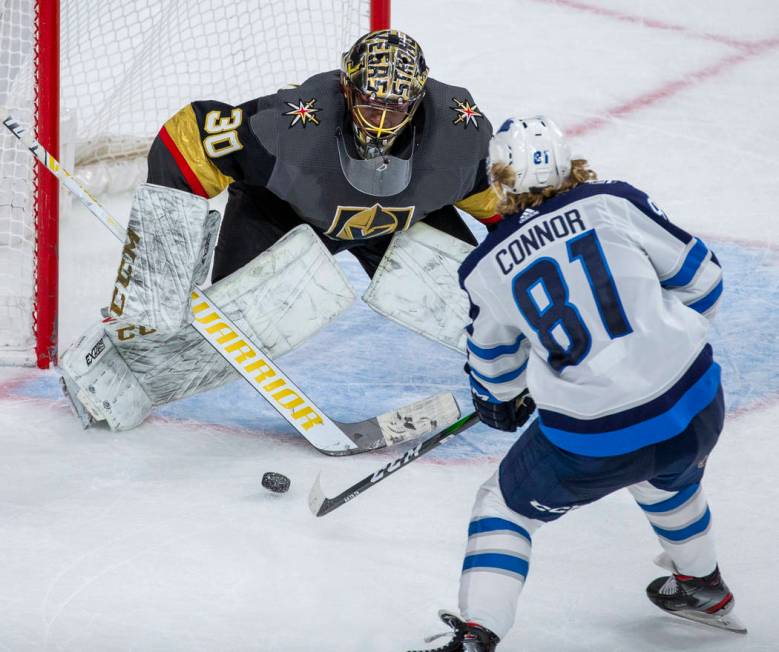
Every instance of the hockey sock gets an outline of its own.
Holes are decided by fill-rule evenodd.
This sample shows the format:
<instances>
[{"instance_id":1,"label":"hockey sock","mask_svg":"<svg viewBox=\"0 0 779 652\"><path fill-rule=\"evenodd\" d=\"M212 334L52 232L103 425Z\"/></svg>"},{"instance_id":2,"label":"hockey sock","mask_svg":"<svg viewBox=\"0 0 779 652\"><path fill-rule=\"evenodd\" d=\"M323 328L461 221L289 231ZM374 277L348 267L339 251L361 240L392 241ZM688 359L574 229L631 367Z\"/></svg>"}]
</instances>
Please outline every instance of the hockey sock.
<instances>
[{"instance_id":1,"label":"hockey sock","mask_svg":"<svg viewBox=\"0 0 779 652\"><path fill-rule=\"evenodd\" d=\"M718 566L711 527L711 514L702 488L699 484L691 485L682 490L675 492L664 491L655 487L648 482L642 482L629 488L657 535L662 546L673 561L678 573L695 577L706 577Z\"/></svg>"},{"instance_id":2,"label":"hockey sock","mask_svg":"<svg viewBox=\"0 0 779 652\"><path fill-rule=\"evenodd\" d=\"M506 505L500 490L497 471L478 491L469 525L467 545L460 585L459 604L464 620L476 623L494 632L498 637L503 638L513 625L518 599L528 573L532 534L543 522L521 516Z\"/></svg>"}]
</instances>

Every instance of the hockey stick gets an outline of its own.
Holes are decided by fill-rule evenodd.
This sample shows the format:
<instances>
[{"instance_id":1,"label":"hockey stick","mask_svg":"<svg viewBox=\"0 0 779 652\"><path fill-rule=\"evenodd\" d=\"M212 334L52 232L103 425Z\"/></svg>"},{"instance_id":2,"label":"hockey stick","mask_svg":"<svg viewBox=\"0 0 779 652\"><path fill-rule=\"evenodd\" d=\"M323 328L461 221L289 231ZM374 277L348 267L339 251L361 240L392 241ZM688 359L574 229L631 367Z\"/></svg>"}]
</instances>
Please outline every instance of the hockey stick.
<instances>
[{"instance_id":1,"label":"hockey stick","mask_svg":"<svg viewBox=\"0 0 779 652\"><path fill-rule=\"evenodd\" d=\"M309 506L313 514L318 517L323 516L335 510L405 466L444 443L449 439L478 423L479 419L475 412L460 419L439 433L429 438L407 451L404 455L389 463L332 498L325 497L321 487L321 473L317 475L314 483L309 493Z\"/></svg>"},{"instance_id":2,"label":"hockey stick","mask_svg":"<svg viewBox=\"0 0 779 652\"><path fill-rule=\"evenodd\" d=\"M272 359L251 341L208 297L202 289L196 286L192 294L194 319L192 326L264 399L319 451L328 455L348 455L377 449L412 439L436 430L441 423L447 423L461 415L452 393L444 393L425 398L398 409L355 423L344 423L332 420L307 397L283 372ZM73 176L9 114L5 107L0 106L0 115L4 125L35 157L43 166L55 175L120 242L125 242L126 230L84 187L79 180Z\"/></svg>"}]
</instances>

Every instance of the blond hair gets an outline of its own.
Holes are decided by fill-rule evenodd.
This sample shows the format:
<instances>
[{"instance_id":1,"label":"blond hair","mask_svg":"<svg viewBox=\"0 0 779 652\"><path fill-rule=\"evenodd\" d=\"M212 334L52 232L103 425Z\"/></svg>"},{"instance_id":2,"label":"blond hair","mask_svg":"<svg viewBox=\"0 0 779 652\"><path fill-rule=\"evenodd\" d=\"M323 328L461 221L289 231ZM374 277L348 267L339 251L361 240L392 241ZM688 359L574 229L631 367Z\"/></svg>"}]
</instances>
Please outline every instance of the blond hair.
<instances>
[{"instance_id":1,"label":"blond hair","mask_svg":"<svg viewBox=\"0 0 779 652\"><path fill-rule=\"evenodd\" d=\"M517 194L507 191L505 187L512 187L516 179L516 175L510 164L500 163L493 164L490 169L490 176L494 188L500 198L497 210L501 215L510 215L524 211L527 207L536 207L546 200L558 194L569 190L587 181L597 179L597 174L588 167L586 159L573 159L571 163L571 172L558 188L532 189L528 192Z\"/></svg>"}]
</instances>

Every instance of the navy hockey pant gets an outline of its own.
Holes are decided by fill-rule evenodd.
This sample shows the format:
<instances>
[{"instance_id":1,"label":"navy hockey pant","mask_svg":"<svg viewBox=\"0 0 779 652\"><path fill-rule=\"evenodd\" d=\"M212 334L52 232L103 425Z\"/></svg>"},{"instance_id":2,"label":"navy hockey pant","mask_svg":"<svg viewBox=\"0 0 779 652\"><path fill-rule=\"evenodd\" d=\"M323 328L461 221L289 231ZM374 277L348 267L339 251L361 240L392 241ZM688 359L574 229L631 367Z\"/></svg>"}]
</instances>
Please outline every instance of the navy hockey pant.
<instances>
[{"instance_id":1,"label":"navy hockey pant","mask_svg":"<svg viewBox=\"0 0 779 652\"><path fill-rule=\"evenodd\" d=\"M556 447L543 435L536 420L526 430L504 458L497 473L480 488L474 505L460 587L460 609L465 618L483 625L503 637L513 624L518 598L528 573L533 533L542 525L622 488L628 488L646 515L660 542L680 573L701 577L714 570L717 561L710 529L711 516L701 484L706 461L721 432L725 416L721 387L714 401L698 414L683 432L675 437L630 453L612 457L588 457L574 454Z\"/></svg>"}]
</instances>

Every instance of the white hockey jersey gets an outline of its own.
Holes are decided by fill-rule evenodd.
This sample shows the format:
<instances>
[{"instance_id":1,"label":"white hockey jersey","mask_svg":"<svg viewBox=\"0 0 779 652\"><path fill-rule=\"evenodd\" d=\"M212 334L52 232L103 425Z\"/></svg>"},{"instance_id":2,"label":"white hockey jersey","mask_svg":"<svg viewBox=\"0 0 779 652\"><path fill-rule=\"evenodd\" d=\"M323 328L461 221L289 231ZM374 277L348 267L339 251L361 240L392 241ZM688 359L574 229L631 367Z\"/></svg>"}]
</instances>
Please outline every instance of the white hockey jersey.
<instances>
[{"instance_id":1,"label":"white hockey jersey","mask_svg":"<svg viewBox=\"0 0 779 652\"><path fill-rule=\"evenodd\" d=\"M611 457L674 437L687 427L691 419L714 399L720 385L720 371L707 340L709 321L717 306L723 288L720 263L704 243L672 224L647 195L623 181L585 183L544 202L539 208L506 218L465 260L460 269L460 282L471 300L468 348L471 382L474 390L494 401L507 401L528 388L536 403L542 432L557 446L582 455Z\"/></svg>"}]
</instances>

